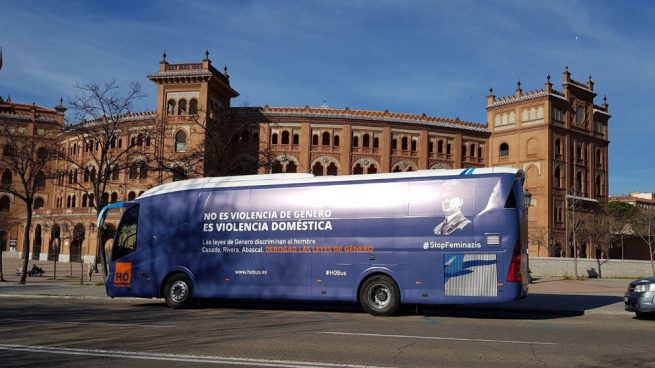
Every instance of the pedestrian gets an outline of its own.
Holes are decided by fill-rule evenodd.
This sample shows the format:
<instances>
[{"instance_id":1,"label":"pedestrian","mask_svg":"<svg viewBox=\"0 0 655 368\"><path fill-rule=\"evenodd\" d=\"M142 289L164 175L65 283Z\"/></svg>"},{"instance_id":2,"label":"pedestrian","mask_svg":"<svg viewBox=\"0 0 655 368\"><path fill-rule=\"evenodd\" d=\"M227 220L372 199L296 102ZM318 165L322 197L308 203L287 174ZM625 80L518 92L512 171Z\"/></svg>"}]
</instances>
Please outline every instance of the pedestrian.
<instances>
[{"instance_id":1,"label":"pedestrian","mask_svg":"<svg viewBox=\"0 0 655 368\"><path fill-rule=\"evenodd\" d=\"M94 265L92 262L88 264L88 281L90 282L92 279L92 275L94 271Z\"/></svg>"}]
</instances>

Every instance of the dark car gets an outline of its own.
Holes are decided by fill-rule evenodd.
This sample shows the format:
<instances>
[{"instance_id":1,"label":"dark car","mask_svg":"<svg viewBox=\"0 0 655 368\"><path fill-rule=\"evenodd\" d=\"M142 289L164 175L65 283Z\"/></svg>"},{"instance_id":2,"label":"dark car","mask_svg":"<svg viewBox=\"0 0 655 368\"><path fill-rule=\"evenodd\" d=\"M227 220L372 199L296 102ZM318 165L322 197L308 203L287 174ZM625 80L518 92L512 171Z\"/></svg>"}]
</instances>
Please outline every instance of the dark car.
<instances>
[{"instance_id":1,"label":"dark car","mask_svg":"<svg viewBox=\"0 0 655 368\"><path fill-rule=\"evenodd\" d=\"M647 317L655 317L655 276L647 278L633 281L629 285L628 290L624 296L625 310L627 311L634 312L638 318Z\"/></svg>"}]
</instances>

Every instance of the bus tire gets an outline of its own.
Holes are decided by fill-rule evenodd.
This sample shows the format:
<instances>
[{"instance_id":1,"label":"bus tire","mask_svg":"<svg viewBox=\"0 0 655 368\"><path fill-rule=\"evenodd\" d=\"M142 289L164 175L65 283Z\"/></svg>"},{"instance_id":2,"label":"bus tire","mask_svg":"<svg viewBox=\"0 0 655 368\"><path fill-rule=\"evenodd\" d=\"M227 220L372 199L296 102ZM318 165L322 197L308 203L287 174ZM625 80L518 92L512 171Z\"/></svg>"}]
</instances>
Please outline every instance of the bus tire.
<instances>
[{"instance_id":1,"label":"bus tire","mask_svg":"<svg viewBox=\"0 0 655 368\"><path fill-rule=\"evenodd\" d=\"M164 286L164 298L168 307L175 309L183 309L191 306L193 299L193 286L189 277L183 273L176 273L168 278Z\"/></svg>"},{"instance_id":2,"label":"bus tire","mask_svg":"<svg viewBox=\"0 0 655 368\"><path fill-rule=\"evenodd\" d=\"M396 284L390 277L383 275L375 275L365 280L362 285L359 292L359 300L361 305L366 312L375 316L389 316L395 313L400 304L400 295L399 290Z\"/></svg>"}]
</instances>

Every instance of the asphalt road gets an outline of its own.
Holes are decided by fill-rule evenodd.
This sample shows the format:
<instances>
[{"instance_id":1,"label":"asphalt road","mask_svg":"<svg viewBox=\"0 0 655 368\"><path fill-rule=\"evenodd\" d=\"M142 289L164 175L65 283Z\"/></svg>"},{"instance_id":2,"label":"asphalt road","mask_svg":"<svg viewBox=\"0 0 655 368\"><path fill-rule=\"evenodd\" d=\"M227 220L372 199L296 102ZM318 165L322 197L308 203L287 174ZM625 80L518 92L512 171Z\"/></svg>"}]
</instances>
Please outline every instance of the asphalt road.
<instances>
[{"instance_id":1,"label":"asphalt road","mask_svg":"<svg viewBox=\"0 0 655 368\"><path fill-rule=\"evenodd\" d=\"M151 367L208 366L243 367L481 367L651 367L655 357L652 345L655 320L637 320L631 315L590 315L570 317L487 311L459 311L455 308L426 310L388 318L373 317L349 306L284 305L244 303L227 305L217 302L193 310L170 310L161 302L139 301L84 301L76 299L3 298L0 302L0 367L104 367L127 366Z\"/></svg>"}]
</instances>

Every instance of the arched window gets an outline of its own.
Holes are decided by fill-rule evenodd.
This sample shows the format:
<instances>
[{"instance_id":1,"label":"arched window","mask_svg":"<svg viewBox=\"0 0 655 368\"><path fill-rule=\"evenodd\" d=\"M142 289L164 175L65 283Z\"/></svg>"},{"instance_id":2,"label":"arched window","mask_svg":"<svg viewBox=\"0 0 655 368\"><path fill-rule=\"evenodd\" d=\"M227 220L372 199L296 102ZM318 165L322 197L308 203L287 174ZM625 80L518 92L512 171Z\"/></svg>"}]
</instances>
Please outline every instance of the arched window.
<instances>
[{"instance_id":1,"label":"arched window","mask_svg":"<svg viewBox=\"0 0 655 368\"><path fill-rule=\"evenodd\" d=\"M297 167L294 161L290 161L287 165L286 170L287 173L296 173L297 171Z\"/></svg>"},{"instance_id":2,"label":"arched window","mask_svg":"<svg viewBox=\"0 0 655 368\"><path fill-rule=\"evenodd\" d=\"M411 151L414 152L417 150L417 140L413 139L412 138L411 147Z\"/></svg>"},{"instance_id":3,"label":"arched window","mask_svg":"<svg viewBox=\"0 0 655 368\"><path fill-rule=\"evenodd\" d=\"M131 191L128 194L128 201L133 201L136 197L136 196L135 192Z\"/></svg>"},{"instance_id":4,"label":"arched window","mask_svg":"<svg viewBox=\"0 0 655 368\"><path fill-rule=\"evenodd\" d=\"M87 204L88 198L87 194L83 194L81 205L82 208L87 207Z\"/></svg>"},{"instance_id":5,"label":"arched window","mask_svg":"<svg viewBox=\"0 0 655 368\"><path fill-rule=\"evenodd\" d=\"M181 99L179 102L178 111L178 115L186 115L187 109L187 102L185 99Z\"/></svg>"},{"instance_id":6,"label":"arched window","mask_svg":"<svg viewBox=\"0 0 655 368\"><path fill-rule=\"evenodd\" d=\"M139 146L143 146L144 140L143 134L138 134L136 144Z\"/></svg>"},{"instance_id":7,"label":"arched window","mask_svg":"<svg viewBox=\"0 0 655 368\"><path fill-rule=\"evenodd\" d=\"M7 196L4 196L0 197L0 212L5 211L9 211L10 209L10 198Z\"/></svg>"},{"instance_id":8,"label":"arched window","mask_svg":"<svg viewBox=\"0 0 655 368\"><path fill-rule=\"evenodd\" d=\"M76 195L73 195L71 201L71 208L75 208L76 206Z\"/></svg>"},{"instance_id":9,"label":"arched window","mask_svg":"<svg viewBox=\"0 0 655 368\"><path fill-rule=\"evenodd\" d=\"M470 153L469 151L469 156L471 157L475 157L476 150L476 146L475 144L471 144L469 147Z\"/></svg>"},{"instance_id":10,"label":"arched window","mask_svg":"<svg viewBox=\"0 0 655 368\"><path fill-rule=\"evenodd\" d=\"M322 145L326 146L330 145L330 133L328 132L324 132L322 135Z\"/></svg>"},{"instance_id":11,"label":"arched window","mask_svg":"<svg viewBox=\"0 0 655 368\"><path fill-rule=\"evenodd\" d=\"M148 163L145 161L141 161L139 166L140 171L139 174L141 179L147 178L148 174Z\"/></svg>"},{"instance_id":12,"label":"arched window","mask_svg":"<svg viewBox=\"0 0 655 368\"><path fill-rule=\"evenodd\" d=\"M96 177L97 173L96 168L97 167L93 166L90 173L90 177L92 181L96 181Z\"/></svg>"},{"instance_id":13,"label":"arched window","mask_svg":"<svg viewBox=\"0 0 655 368\"><path fill-rule=\"evenodd\" d=\"M318 134L313 134L312 139L312 145L317 146L318 146L319 142L319 138Z\"/></svg>"},{"instance_id":14,"label":"arched window","mask_svg":"<svg viewBox=\"0 0 655 368\"><path fill-rule=\"evenodd\" d=\"M176 166L173 170L173 181L177 181L186 180L187 177L186 174L185 170L181 167L180 166Z\"/></svg>"},{"instance_id":15,"label":"arched window","mask_svg":"<svg viewBox=\"0 0 655 368\"><path fill-rule=\"evenodd\" d=\"M596 149L596 166L598 166L602 165L602 158L601 151L600 149Z\"/></svg>"},{"instance_id":16,"label":"arched window","mask_svg":"<svg viewBox=\"0 0 655 368\"><path fill-rule=\"evenodd\" d=\"M442 154L443 154L443 152L444 144L443 146L444 141L442 140L438 140L437 145L437 153Z\"/></svg>"},{"instance_id":17,"label":"arched window","mask_svg":"<svg viewBox=\"0 0 655 368\"><path fill-rule=\"evenodd\" d=\"M581 172L578 172L576 175L576 187L575 185L576 190L579 194L583 194L583 177Z\"/></svg>"},{"instance_id":18,"label":"arched window","mask_svg":"<svg viewBox=\"0 0 655 368\"><path fill-rule=\"evenodd\" d=\"M293 143L294 145L298 145L299 143L299 134L293 134Z\"/></svg>"},{"instance_id":19,"label":"arched window","mask_svg":"<svg viewBox=\"0 0 655 368\"><path fill-rule=\"evenodd\" d=\"M559 138L558 138L556 139L555 140L555 146L554 144L555 154L557 155L561 155L561 143Z\"/></svg>"},{"instance_id":20,"label":"arched window","mask_svg":"<svg viewBox=\"0 0 655 368\"><path fill-rule=\"evenodd\" d=\"M502 143L499 148L499 157L509 157L509 145L506 143Z\"/></svg>"},{"instance_id":21,"label":"arched window","mask_svg":"<svg viewBox=\"0 0 655 368\"><path fill-rule=\"evenodd\" d=\"M12 173L9 169L5 169L2 173L0 184L8 186L12 184Z\"/></svg>"},{"instance_id":22,"label":"arched window","mask_svg":"<svg viewBox=\"0 0 655 368\"><path fill-rule=\"evenodd\" d=\"M362 138L362 146L367 148L370 147L370 135L368 134L364 134Z\"/></svg>"},{"instance_id":23,"label":"arched window","mask_svg":"<svg viewBox=\"0 0 655 368\"><path fill-rule=\"evenodd\" d=\"M129 170L129 179L137 179L138 177L138 163L136 162L134 162L130 165Z\"/></svg>"},{"instance_id":24,"label":"arched window","mask_svg":"<svg viewBox=\"0 0 655 368\"><path fill-rule=\"evenodd\" d=\"M88 206L91 207L95 206L94 205L94 194L89 194Z\"/></svg>"},{"instance_id":25,"label":"arched window","mask_svg":"<svg viewBox=\"0 0 655 368\"><path fill-rule=\"evenodd\" d=\"M185 152L186 150L186 133L181 130L176 133L175 138L176 145L175 146L175 152Z\"/></svg>"},{"instance_id":26,"label":"arched window","mask_svg":"<svg viewBox=\"0 0 655 368\"><path fill-rule=\"evenodd\" d=\"M406 151L408 148L408 138L406 137L402 137L401 142L401 150Z\"/></svg>"},{"instance_id":27,"label":"arched window","mask_svg":"<svg viewBox=\"0 0 655 368\"><path fill-rule=\"evenodd\" d=\"M112 192L111 197L111 203L113 203L117 202L118 198L118 193L116 192Z\"/></svg>"},{"instance_id":28,"label":"arched window","mask_svg":"<svg viewBox=\"0 0 655 368\"><path fill-rule=\"evenodd\" d=\"M109 194L106 192L104 192L101 199L101 205L102 207L106 206L109 202Z\"/></svg>"},{"instance_id":29,"label":"arched window","mask_svg":"<svg viewBox=\"0 0 655 368\"><path fill-rule=\"evenodd\" d=\"M198 112L198 101L195 99L191 99L189 105L189 114L192 115L196 115Z\"/></svg>"},{"instance_id":30,"label":"arched window","mask_svg":"<svg viewBox=\"0 0 655 368\"><path fill-rule=\"evenodd\" d=\"M397 140L398 139L394 138L392 140L392 149L395 149L393 150L397 149Z\"/></svg>"},{"instance_id":31,"label":"arched window","mask_svg":"<svg viewBox=\"0 0 655 368\"><path fill-rule=\"evenodd\" d=\"M312 169L312 173L316 176L323 176L323 167L321 163L320 162L316 162L313 167Z\"/></svg>"},{"instance_id":32,"label":"arched window","mask_svg":"<svg viewBox=\"0 0 655 368\"><path fill-rule=\"evenodd\" d=\"M378 137L374 137L373 142L373 148L375 149L379 148L379 139Z\"/></svg>"},{"instance_id":33,"label":"arched window","mask_svg":"<svg viewBox=\"0 0 655 368\"><path fill-rule=\"evenodd\" d=\"M559 166L555 168L554 175L554 183L556 188L561 188L562 186L561 170Z\"/></svg>"},{"instance_id":34,"label":"arched window","mask_svg":"<svg viewBox=\"0 0 655 368\"><path fill-rule=\"evenodd\" d=\"M275 144L274 145L278 144L278 135L277 133L273 133L272 135L271 144Z\"/></svg>"},{"instance_id":35,"label":"arched window","mask_svg":"<svg viewBox=\"0 0 655 368\"><path fill-rule=\"evenodd\" d=\"M43 161L47 160L48 156L48 150L44 147L40 147L37 151L37 156L38 160Z\"/></svg>"},{"instance_id":36,"label":"arched window","mask_svg":"<svg viewBox=\"0 0 655 368\"><path fill-rule=\"evenodd\" d=\"M244 143L249 143L250 139L250 136L248 131L244 130L241 135L241 141Z\"/></svg>"},{"instance_id":37,"label":"arched window","mask_svg":"<svg viewBox=\"0 0 655 368\"><path fill-rule=\"evenodd\" d=\"M327 175L332 176L336 176L338 171L338 169L334 162L332 162L328 165L327 170Z\"/></svg>"},{"instance_id":38,"label":"arched window","mask_svg":"<svg viewBox=\"0 0 655 368\"><path fill-rule=\"evenodd\" d=\"M288 145L290 142L290 133L286 130L282 132L281 140L281 144L283 144Z\"/></svg>"},{"instance_id":39,"label":"arched window","mask_svg":"<svg viewBox=\"0 0 655 368\"><path fill-rule=\"evenodd\" d=\"M67 203L66 208L71 208L71 197L69 194L67 197Z\"/></svg>"},{"instance_id":40,"label":"arched window","mask_svg":"<svg viewBox=\"0 0 655 368\"><path fill-rule=\"evenodd\" d=\"M597 175L596 178L595 183L596 195L603 195L602 188L602 184L601 175Z\"/></svg>"},{"instance_id":41,"label":"arched window","mask_svg":"<svg viewBox=\"0 0 655 368\"><path fill-rule=\"evenodd\" d=\"M359 138L358 136L354 136L353 139L353 147L358 147L359 145Z\"/></svg>"},{"instance_id":42,"label":"arched window","mask_svg":"<svg viewBox=\"0 0 655 368\"><path fill-rule=\"evenodd\" d=\"M11 157L15 156L15 148L10 144L5 144L3 147L3 156L6 156Z\"/></svg>"},{"instance_id":43,"label":"arched window","mask_svg":"<svg viewBox=\"0 0 655 368\"><path fill-rule=\"evenodd\" d=\"M353 174L358 175L363 174L364 171L362 165L359 163L357 163L353 169Z\"/></svg>"},{"instance_id":44,"label":"arched window","mask_svg":"<svg viewBox=\"0 0 655 368\"><path fill-rule=\"evenodd\" d=\"M171 99L170 99L167 104L167 114L170 115L174 115L175 113L175 104L176 106L175 100Z\"/></svg>"},{"instance_id":45,"label":"arched window","mask_svg":"<svg viewBox=\"0 0 655 368\"><path fill-rule=\"evenodd\" d=\"M340 143L340 139L339 135L335 135L333 139L333 144L335 147L339 147Z\"/></svg>"},{"instance_id":46,"label":"arched window","mask_svg":"<svg viewBox=\"0 0 655 368\"><path fill-rule=\"evenodd\" d=\"M275 160L272 165L271 172L275 174L276 173L282 173L283 171L283 167L280 161L276 160Z\"/></svg>"},{"instance_id":47,"label":"arched window","mask_svg":"<svg viewBox=\"0 0 655 368\"><path fill-rule=\"evenodd\" d=\"M367 174L373 174L377 173L377 168L374 164L370 164L367 169Z\"/></svg>"},{"instance_id":48,"label":"arched window","mask_svg":"<svg viewBox=\"0 0 655 368\"><path fill-rule=\"evenodd\" d=\"M111 176L112 180L119 180L120 171L118 166L116 165L114 165L111 172Z\"/></svg>"}]
</instances>

